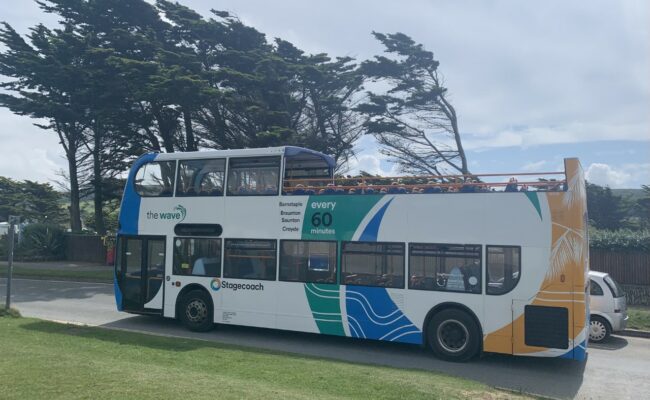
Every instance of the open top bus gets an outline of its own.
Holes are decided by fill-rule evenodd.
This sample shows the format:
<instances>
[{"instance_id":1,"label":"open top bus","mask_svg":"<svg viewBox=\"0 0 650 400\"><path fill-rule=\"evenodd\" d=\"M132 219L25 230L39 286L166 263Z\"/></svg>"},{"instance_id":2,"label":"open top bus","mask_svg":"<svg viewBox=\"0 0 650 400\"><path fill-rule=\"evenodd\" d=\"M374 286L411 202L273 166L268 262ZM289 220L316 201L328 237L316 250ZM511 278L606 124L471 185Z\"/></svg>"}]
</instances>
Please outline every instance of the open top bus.
<instances>
[{"instance_id":1,"label":"open top bus","mask_svg":"<svg viewBox=\"0 0 650 400\"><path fill-rule=\"evenodd\" d=\"M431 348L440 358L465 361L482 352L564 358L584 360L587 346L588 294L588 248L584 174L577 159L565 159L565 171L557 172L442 176L334 178L335 163L331 157L308 149L287 147L142 155L129 172L120 212L115 273L115 293L118 310L180 319L191 330L209 330L215 323L252 326L417 344Z\"/></svg>"}]
</instances>

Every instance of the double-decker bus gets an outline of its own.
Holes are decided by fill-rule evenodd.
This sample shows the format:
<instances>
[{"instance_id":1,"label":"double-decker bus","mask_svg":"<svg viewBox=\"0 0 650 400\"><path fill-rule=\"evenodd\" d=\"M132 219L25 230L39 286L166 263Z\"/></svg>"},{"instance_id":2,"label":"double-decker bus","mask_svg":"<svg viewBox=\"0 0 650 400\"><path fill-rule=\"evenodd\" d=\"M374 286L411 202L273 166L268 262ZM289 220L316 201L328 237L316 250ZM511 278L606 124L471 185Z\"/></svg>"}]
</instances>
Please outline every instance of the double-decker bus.
<instances>
[{"instance_id":1,"label":"double-decker bus","mask_svg":"<svg viewBox=\"0 0 650 400\"><path fill-rule=\"evenodd\" d=\"M120 311L176 318L193 331L207 331L216 324L231 324L417 344L429 347L440 358L463 361L484 352L584 360L586 354L588 309L588 246L584 175L577 159L566 159L564 172L433 177L363 178L334 179L334 159L309 149L288 146L274 148L144 154L130 169L120 210L115 273L115 298Z\"/></svg>"}]
</instances>

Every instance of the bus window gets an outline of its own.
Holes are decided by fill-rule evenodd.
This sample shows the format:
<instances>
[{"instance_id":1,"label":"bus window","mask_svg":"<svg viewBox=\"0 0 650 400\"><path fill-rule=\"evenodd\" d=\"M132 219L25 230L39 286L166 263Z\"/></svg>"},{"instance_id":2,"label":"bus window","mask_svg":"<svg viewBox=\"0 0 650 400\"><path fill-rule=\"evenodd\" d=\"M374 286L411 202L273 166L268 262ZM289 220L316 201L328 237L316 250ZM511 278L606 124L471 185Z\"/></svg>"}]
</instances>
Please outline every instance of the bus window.
<instances>
[{"instance_id":1,"label":"bus window","mask_svg":"<svg viewBox=\"0 0 650 400\"><path fill-rule=\"evenodd\" d=\"M175 161L166 161L162 162L153 162L142 165L137 171L135 179L135 189L138 194L145 197L168 197L172 196L172 191L174 179L175 165Z\"/></svg>"},{"instance_id":2,"label":"bus window","mask_svg":"<svg viewBox=\"0 0 650 400\"><path fill-rule=\"evenodd\" d=\"M322 283L336 283L337 243L332 241L314 241L282 240L280 247L280 271L279 276L281 281Z\"/></svg>"},{"instance_id":3,"label":"bus window","mask_svg":"<svg viewBox=\"0 0 650 400\"><path fill-rule=\"evenodd\" d=\"M224 268L224 278L252 279L261 280L275 280L276 272L276 240L238 239L225 239L225 245Z\"/></svg>"},{"instance_id":4,"label":"bus window","mask_svg":"<svg viewBox=\"0 0 650 400\"><path fill-rule=\"evenodd\" d=\"M394 288L404 288L404 272L405 266L404 243L360 242L343 242L342 253L342 263L341 268L342 284L351 285L376 286Z\"/></svg>"},{"instance_id":5,"label":"bus window","mask_svg":"<svg viewBox=\"0 0 650 400\"><path fill-rule=\"evenodd\" d=\"M221 239L211 238L174 238L173 268L173 273L177 275L186 275L216 277L221 277Z\"/></svg>"},{"instance_id":6,"label":"bus window","mask_svg":"<svg viewBox=\"0 0 650 400\"><path fill-rule=\"evenodd\" d=\"M409 289L477 293L481 293L481 245L442 244L411 243L409 247Z\"/></svg>"},{"instance_id":7,"label":"bus window","mask_svg":"<svg viewBox=\"0 0 650 400\"><path fill-rule=\"evenodd\" d=\"M487 287L486 292L490 295L499 295L507 293L514 289L520 279L521 267L521 248L514 246L487 246Z\"/></svg>"},{"instance_id":8,"label":"bus window","mask_svg":"<svg viewBox=\"0 0 650 400\"><path fill-rule=\"evenodd\" d=\"M176 189L176 196L222 196L225 173L225 159L199 159L197 160L187 160L179 161Z\"/></svg>"},{"instance_id":9,"label":"bus window","mask_svg":"<svg viewBox=\"0 0 650 400\"><path fill-rule=\"evenodd\" d=\"M229 160L228 183L227 196L264 196L277 195L278 191L280 168L280 157L271 156L273 157L239 158L232 158Z\"/></svg>"}]
</instances>

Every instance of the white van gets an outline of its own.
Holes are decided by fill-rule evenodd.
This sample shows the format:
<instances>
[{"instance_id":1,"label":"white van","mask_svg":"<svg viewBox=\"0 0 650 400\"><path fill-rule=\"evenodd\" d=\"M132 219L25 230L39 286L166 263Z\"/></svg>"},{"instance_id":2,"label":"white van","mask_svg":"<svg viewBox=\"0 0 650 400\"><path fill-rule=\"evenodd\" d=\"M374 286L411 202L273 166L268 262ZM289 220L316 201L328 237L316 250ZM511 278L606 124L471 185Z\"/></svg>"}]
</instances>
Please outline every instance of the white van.
<instances>
[{"instance_id":1,"label":"white van","mask_svg":"<svg viewBox=\"0 0 650 400\"><path fill-rule=\"evenodd\" d=\"M621 286L606 273L594 271L589 271L590 285L590 320L589 341L597 343L606 340L612 332L620 331L626 328L628 318L625 294Z\"/></svg>"}]
</instances>

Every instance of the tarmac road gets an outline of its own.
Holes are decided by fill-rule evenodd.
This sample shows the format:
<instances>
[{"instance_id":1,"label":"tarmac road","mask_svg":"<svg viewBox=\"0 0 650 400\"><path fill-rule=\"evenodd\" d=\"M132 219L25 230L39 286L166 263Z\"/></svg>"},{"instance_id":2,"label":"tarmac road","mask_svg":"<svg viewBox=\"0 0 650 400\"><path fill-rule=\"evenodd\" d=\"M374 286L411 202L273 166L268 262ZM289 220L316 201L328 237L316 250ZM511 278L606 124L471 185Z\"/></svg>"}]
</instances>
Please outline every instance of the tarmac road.
<instances>
[{"instance_id":1,"label":"tarmac road","mask_svg":"<svg viewBox=\"0 0 650 400\"><path fill-rule=\"evenodd\" d=\"M614 337L604 345L590 344L587 362L540 358L488 355L468 363L460 364L441 361L417 346L263 329L228 326L220 326L210 333L193 333L187 331L175 321L157 317L135 316L116 312L112 285L104 284L58 281L14 279L12 303L24 316L157 334L192 338L342 360L359 363L379 364L401 368L413 368L441 372L484 382L492 386L557 398L600 399L650 399L650 339ZM4 278L0 282L0 299L4 303L6 284Z\"/></svg>"}]
</instances>

